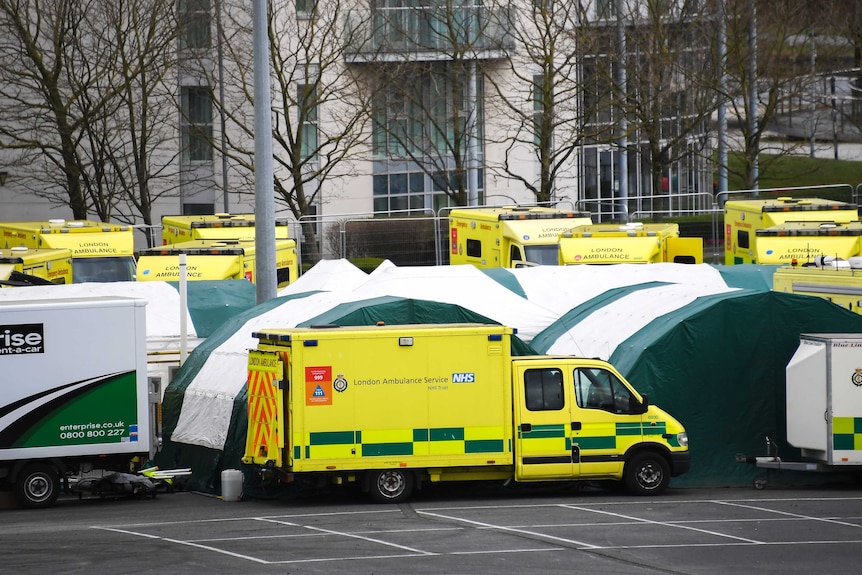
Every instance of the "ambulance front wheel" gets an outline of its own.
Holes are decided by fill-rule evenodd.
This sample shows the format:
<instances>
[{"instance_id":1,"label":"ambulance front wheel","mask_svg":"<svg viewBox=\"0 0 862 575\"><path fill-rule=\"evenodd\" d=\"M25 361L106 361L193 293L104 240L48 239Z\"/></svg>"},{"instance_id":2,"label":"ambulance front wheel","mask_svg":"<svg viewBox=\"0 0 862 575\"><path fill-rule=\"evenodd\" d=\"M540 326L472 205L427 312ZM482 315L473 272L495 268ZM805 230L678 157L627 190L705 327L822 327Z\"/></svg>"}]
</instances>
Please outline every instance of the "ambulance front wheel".
<instances>
[{"instance_id":1,"label":"ambulance front wheel","mask_svg":"<svg viewBox=\"0 0 862 575\"><path fill-rule=\"evenodd\" d=\"M39 508L48 507L54 504L58 498L61 487L58 472L53 466L41 463L32 463L27 465L18 473L15 485L15 497L22 506L30 508Z\"/></svg>"},{"instance_id":2,"label":"ambulance front wheel","mask_svg":"<svg viewBox=\"0 0 862 575\"><path fill-rule=\"evenodd\" d=\"M406 501L411 496L414 486L414 477L412 472L408 470L396 469L371 471L370 482L369 487L371 498L378 503L400 503Z\"/></svg>"},{"instance_id":3,"label":"ambulance front wheel","mask_svg":"<svg viewBox=\"0 0 862 575\"><path fill-rule=\"evenodd\" d=\"M624 481L629 492L638 495L657 495L666 490L670 481L670 469L669 465L663 456L657 453L649 452L643 452L636 455L626 462L624 472Z\"/></svg>"}]
</instances>

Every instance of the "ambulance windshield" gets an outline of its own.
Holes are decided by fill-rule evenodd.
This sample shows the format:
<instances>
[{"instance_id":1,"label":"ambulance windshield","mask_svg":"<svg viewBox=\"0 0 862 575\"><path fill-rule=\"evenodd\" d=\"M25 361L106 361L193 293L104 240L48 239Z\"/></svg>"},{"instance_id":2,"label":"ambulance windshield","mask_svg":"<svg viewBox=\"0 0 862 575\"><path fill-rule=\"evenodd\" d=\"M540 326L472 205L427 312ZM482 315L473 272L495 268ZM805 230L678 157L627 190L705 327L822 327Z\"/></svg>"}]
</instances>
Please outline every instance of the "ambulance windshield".
<instances>
[{"instance_id":1,"label":"ambulance windshield","mask_svg":"<svg viewBox=\"0 0 862 575\"><path fill-rule=\"evenodd\" d=\"M134 258L130 256L118 257L73 258L72 274L73 283L131 281L135 281L135 272L136 268Z\"/></svg>"},{"instance_id":2,"label":"ambulance windshield","mask_svg":"<svg viewBox=\"0 0 862 575\"><path fill-rule=\"evenodd\" d=\"M527 261L535 264L546 265L559 265L558 247L557 244L549 244L547 245L533 245L525 246L525 255Z\"/></svg>"}]
</instances>

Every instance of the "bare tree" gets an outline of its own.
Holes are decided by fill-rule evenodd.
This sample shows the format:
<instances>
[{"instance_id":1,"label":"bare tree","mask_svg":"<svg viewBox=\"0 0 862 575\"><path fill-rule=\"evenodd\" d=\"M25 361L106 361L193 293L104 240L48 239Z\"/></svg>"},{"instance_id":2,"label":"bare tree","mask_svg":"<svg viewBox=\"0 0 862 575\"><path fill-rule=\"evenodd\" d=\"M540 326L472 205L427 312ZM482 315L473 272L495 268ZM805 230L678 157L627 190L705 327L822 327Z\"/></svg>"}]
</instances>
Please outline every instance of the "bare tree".
<instances>
[{"instance_id":1,"label":"bare tree","mask_svg":"<svg viewBox=\"0 0 862 575\"><path fill-rule=\"evenodd\" d=\"M489 142L495 140L505 148L502 166L489 168L517 181L534 194L537 204L563 198L558 193L558 179L574 179L573 167L579 150L589 133L594 137L596 124L588 124L588 119L597 113L592 107L600 100L585 98L580 71L584 63L584 53L594 37L584 24L589 4L570 2L537 2L531 10L506 10L501 28L507 30L518 48L500 65L486 64L486 84L494 89L487 91L487 106L496 121L507 126L498 136L487 135Z\"/></svg>"},{"instance_id":2,"label":"bare tree","mask_svg":"<svg viewBox=\"0 0 862 575\"><path fill-rule=\"evenodd\" d=\"M168 55L177 49L171 0L112 1L34 0L19 2L0 0L0 95L6 106L6 120L0 124L0 147L28 168L23 176L24 184L34 195L48 199L52 204L69 206L75 219L86 219L91 213L104 222L114 218L133 223L139 214L150 224L151 179L173 161L170 153L163 150L169 133L165 128L168 109L173 109L173 100L163 81L171 67ZM162 156L160 167L154 171L151 158L157 148ZM152 137L160 126L160 137Z\"/></svg>"},{"instance_id":3,"label":"bare tree","mask_svg":"<svg viewBox=\"0 0 862 575\"><path fill-rule=\"evenodd\" d=\"M443 0L418 7L409 2L387 8L376 8L372 32L381 52L390 54L407 53L410 57L377 64L369 74L377 90L374 106L375 154L395 160L408 161L431 177L436 192L446 195L450 204L465 205L478 202L478 197L469 195L478 188L482 145L481 138L483 77L478 61L500 48L505 33L501 27L491 27L495 19L487 18L487 11L452 0Z\"/></svg>"},{"instance_id":4,"label":"bare tree","mask_svg":"<svg viewBox=\"0 0 862 575\"><path fill-rule=\"evenodd\" d=\"M671 166L678 164L693 166L700 164L703 156L710 151L708 136L708 124L716 108L715 69L709 56L715 23L714 15L703 8L703 3L685 0L675 2L648 0L638 3L616 2L617 6L629 6L628 11L615 13L611 18L615 26L621 26L625 44L621 64L626 69L625 82L621 84L618 73L608 81L613 87L615 103L628 128L629 149L642 156L644 165L649 167L649 186L645 188L657 199L635 208L650 211L663 211L669 207L673 191L692 193L712 191L698 188L696 173L689 174L689 183L672 185L677 174L671 174Z\"/></svg>"},{"instance_id":5,"label":"bare tree","mask_svg":"<svg viewBox=\"0 0 862 575\"><path fill-rule=\"evenodd\" d=\"M730 115L738 120L738 129L741 134L741 152L744 173L735 174L743 179L748 190L757 188L760 175L770 170L774 161L793 150L786 146L774 149L775 154L763 155L765 135L772 130L781 112L788 109L800 109L800 101L808 109L817 91L812 68L811 36L818 27L822 4L805 0L784 0L780 2L769 2L750 0L726 0L725 7L727 14L727 60L725 70L728 79L727 90L719 94L727 103ZM826 54L820 54L822 60L827 61Z\"/></svg>"},{"instance_id":6,"label":"bare tree","mask_svg":"<svg viewBox=\"0 0 862 575\"><path fill-rule=\"evenodd\" d=\"M315 262L319 257L316 225L307 217L316 214L316 207L325 201L321 192L325 181L327 190L337 190L339 183L349 182L353 161L365 154L369 116L369 99L350 66L344 64L349 51L362 49L362 27L351 13L353 26L345 26L348 16L343 0L301 3L282 0L269 2L268 29L272 82L273 147L276 197L302 225L308 259ZM253 190L254 160L252 106L254 102L251 27L245 3L224 3L225 29L233 32L226 40L226 59L230 64L226 69L224 101L217 103L226 116L228 124L226 149L222 150L231 159L234 170Z\"/></svg>"},{"instance_id":7,"label":"bare tree","mask_svg":"<svg viewBox=\"0 0 862 575\"><path fill-rule=\"evenodd\" d=\"M110 90L116 94L119 102L114 115L103 121L101 128L86 130L94 137L111 138L105 145L88 148L103 155L101 161L92 164L103 168L96 173L103 177L104 185L88 185L89 190L110 190L109 196L119 202L117 219L131 223L142 220L145 225L153 225L153 205L159 198L177 194L177 104L172 87L176 71L177 40L181 30L177 24L174 0L136 0L104 3L102 21L114 40L117 60Z\"/></svg>"},{"instance_id":8,"label":"bare tree","mask_svg":"<svg viewBox=\"0 0 862 575\"><path fill-rule=\"evenodd\" d=\"M831 9L823 16L826 21L825 34L829 34L836 38L842 38L849 43L849 57L841 58L842 63L849 62L843 66L845 73L851 77L850 107L843 107L844 113L843 120L848 121L858 129L862 129L862 5L856 0L834 0L830 3Z\"/></svg>"}]
</instances>

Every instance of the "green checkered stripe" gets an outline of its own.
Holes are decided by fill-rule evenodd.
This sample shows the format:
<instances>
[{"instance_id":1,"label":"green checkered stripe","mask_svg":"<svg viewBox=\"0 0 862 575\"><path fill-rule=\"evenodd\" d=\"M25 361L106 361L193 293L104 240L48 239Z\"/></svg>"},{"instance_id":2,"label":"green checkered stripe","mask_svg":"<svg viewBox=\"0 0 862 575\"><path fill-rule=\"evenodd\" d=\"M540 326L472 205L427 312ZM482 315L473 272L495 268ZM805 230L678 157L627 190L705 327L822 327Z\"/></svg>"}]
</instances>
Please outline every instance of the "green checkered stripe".
<instances>
[{"instance_id":1,"label":"green checkered stripe","mask_svg":"<svg viewBox=\"0 0 862 575\"><path fill-rule=\"evenodd\" d=\"M615 428L615 435L586 436L582 435L577 438L578 445L581 450L599 450L616 449L618 436L660 436L666 434L666 422L660 422L655 425L639 422L631 423L616 423ZM572 439L567 425L561 424L552 425L534 425L530 431L525 432L518 428L519 440L558 438L565 443L565 449L570 450L572 446ZM676 443L675 435L672 443Z\"/></svg>"},{"instance_id":2,"label":"green checkered stripe","mask_svg":"<svg viewBox=\"0 0 862 575\"><path fill-rule=\"evenodd\" d=\"M511 452L511 443L501 438L497 439L465 440L465 428L417 428L412 430L413 442L386 442L366 443L362 442L362 432L358 430L352 431L314 432L310 434L310 444L304 447L305 459L311 459L314 447L319 446L346 445L358 445L361 457L388 456L408 456L416 454L414 446L418 443L459 441L463 443L463 454L502 453L507 443ZM303 451L300 446L294 446L294 458L299 459Z\"/></svg>"},{"instance_id":3,"label":"green checkered stripe","mask_svg":"<svg viewBox=\"0 0 862 575\"><path fill-rule=\"evenodd\" d=\"M850 417L834 417L832 421L832 446L834 450L862 450L862 418Z\"/></svg>"}]
</instances>

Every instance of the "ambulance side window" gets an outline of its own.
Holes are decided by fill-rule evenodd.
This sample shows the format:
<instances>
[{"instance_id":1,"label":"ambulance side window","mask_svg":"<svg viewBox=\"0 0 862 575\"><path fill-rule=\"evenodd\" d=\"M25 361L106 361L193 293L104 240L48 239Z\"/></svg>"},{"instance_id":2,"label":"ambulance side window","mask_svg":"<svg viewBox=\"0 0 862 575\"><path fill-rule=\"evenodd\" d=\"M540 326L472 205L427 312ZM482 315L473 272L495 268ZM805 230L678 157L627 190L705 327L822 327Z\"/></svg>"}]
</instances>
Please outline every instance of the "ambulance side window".
<instances>
[{"instance_id":1,"label":"ambulance side window","mask_svg":"<svg viewBox=\"0 0 862 575\"><path fill-rule=\"evenodd\" d=\"M481 257L482 253L481 246L481 241L473 239L474 240L468 239L466 241L466 255L470 257Z\"/></svg>"},{"instance_id":2,"label":"ambulance side window","mask_svg":"<svg viewBox=\"0 0 862 575\"><path fill-rule=\"evenodd\" d=\"M612 372L599 368L576 368L573 373L577 405L582 408L591 409L599 409L618 414L631 414L638 403L630 391Z\"/></svg>"},{"instance_id":3,"label":"ambulance side window","mask_svg":"<svg viewBox=\"0 0 862 575\"><path fill-rule=\"evenodd\" d=\"M522 261L526 260L525 259L523 254L521 251L520 247L516 245L512 245L510 249L510 262Z\"/></svg>"},{"instance_id":4,"label":"ambulance side window","mask_svg":"<svg viewBox=\"0 0 862 575\"><path fill-rule=\"evenodd\" d=\"M554 367L546 369L527 369L524 374L524 387L526 408L530 411L540 411L561 410L565 404L562 372Z\"/></svg>"},{"instance_id":5,"label":"ambulance side window","mask_svg":"<svg viewBox=\"0 0 862 575\"><path fill-rule=\"evenodd\" d=\"M277 268L276 272L277 274L277 285L280 286L288 284L290 281L290 268Z\"/></svg>"},{"instance_id":6,"label":"ambulance side window","mask_svg":"<svg viewBox=\"0 0 862 575\"><path fill-rule=\"evenodd\" d=\"M746 249L750 247L749 242L749 232L739 230L737 236L737 243L738 247Z\"/></svg>"}]
</instances>

